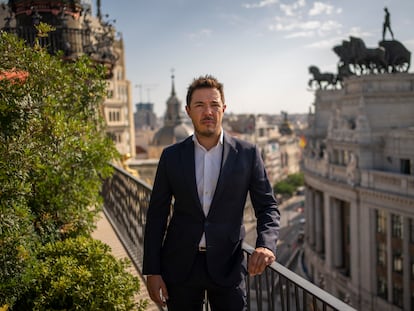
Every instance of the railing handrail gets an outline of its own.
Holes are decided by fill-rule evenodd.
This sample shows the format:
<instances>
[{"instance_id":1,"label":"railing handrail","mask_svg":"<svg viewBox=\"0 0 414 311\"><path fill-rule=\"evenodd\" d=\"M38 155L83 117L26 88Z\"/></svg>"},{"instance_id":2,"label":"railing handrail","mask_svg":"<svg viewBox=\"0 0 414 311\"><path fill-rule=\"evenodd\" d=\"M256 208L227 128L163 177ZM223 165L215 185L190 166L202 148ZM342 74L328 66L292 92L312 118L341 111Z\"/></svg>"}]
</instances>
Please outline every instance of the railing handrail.
<instances>
[{"instance_id":1,"label":"railing handrail","mask_svg":"<svg viewBox=\"0 0 414 311\"><path fill-rule=\"evenodd\" d=\"M306 292L314 296L323 301L332 308L343 311L354 311L356 310L349 305L343 302L334 296L305 279L301 277L297 274L287 268L276 261L266 268L270 269L276 272L290 281L303 289L306 289ZM253 247L245 242L243 242L243 250L250 255L253 253L254 249Z\"/></svg>"}]
</instances>

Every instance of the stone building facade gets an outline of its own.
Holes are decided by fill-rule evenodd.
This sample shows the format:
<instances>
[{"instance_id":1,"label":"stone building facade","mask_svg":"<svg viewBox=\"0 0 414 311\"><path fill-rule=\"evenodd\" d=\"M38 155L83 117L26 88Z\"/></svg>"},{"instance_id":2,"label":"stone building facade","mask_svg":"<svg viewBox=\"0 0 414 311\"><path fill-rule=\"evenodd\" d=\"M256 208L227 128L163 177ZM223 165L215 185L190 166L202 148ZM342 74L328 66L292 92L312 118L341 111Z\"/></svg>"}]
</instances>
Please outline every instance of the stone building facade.
<instances>
[{"instance_id":1,"label":"stone building facade","mask_svg":"<svg viewBox=\"0 0 414 311\"><path fill-rule=\"evenodd\" d=\"M114 42L113 47L114 51L117 56L117 60L114 64L112 77L108 79L107 95L103 104L103 109L107 127L106 131L112 138L118 151L123 155L128 155L135 158L135 135L134 118L132 102L131 87L131 83L126 76L125 50L122 38L117 38Z\"/></svg>"},{"instance_id":2,"label":"stone building facade","mask_svg":"<svg viewBox=\"0 0 414 311\"><path fill-rule=\"evenodd\" d=\"M37 32L34 27L41 21L49 24L56 29L50 32L47 37L42 39L41 43L53 54L62 50L64 59L69 60L75 59L84 54L88 55L94 62L104 65L107 70L107 79L108 83L107 96L102 106L103 114L106 122L108 135L113 139L117 149L122 155L135 156L135 150L133 112L130 81L126 77L125 51L122 37L116 35L115 27L109 22L104 20L101 13L100 1L97 1L96 9L97 15L92 15L92 3L88 0L10 0L0 4L0 30L13 33L28 43L32 45Z\"/></svg>"},{"instance_id":3,"label":"stone building facade","mask_svg":"<svg viewBox=\"0 0 414 311\"><path fill-rule=\"evenodd\" d=\"M305 204L306 224L305 262L309 276L314 283L349 303L359 310L414 310L414 74L404 73L359 76L352 76L344 81L343 88L336 90L317 90L315 97L315 113L309 116L309 127L306 133L307 145L305 150L303 168L305 176L306 196Z\"/></svg>"}]
</instances>

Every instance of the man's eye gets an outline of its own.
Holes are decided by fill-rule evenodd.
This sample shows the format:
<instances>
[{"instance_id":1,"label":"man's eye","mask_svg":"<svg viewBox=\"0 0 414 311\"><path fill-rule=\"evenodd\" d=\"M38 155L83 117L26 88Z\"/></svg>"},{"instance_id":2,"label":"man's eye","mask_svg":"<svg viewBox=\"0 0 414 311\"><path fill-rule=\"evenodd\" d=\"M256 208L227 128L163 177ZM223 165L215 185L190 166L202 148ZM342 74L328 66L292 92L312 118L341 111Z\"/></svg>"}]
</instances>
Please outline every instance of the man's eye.
<instances>
[{"instance_id":1,"label":"man's eye","mask_svg":"<svg viewBox=\"0 0 414 311\"><path fill-rule=\"evenodd\" d=\"M220 109L221 107L221 105L217 103L218 104L213 104L211 105L212 109L216 110L216 111Z\"/></svg>"}]
</instances>

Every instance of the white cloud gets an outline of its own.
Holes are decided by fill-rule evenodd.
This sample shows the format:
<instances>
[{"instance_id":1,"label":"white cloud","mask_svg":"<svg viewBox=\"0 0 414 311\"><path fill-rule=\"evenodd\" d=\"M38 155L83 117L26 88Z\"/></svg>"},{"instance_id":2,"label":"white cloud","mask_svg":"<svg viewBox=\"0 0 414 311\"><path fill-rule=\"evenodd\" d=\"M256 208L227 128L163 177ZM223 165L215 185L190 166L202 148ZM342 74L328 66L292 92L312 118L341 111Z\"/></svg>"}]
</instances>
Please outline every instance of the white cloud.
<instances>
[{"instance_id":1,"label":"white cloud","mask_svg":"<svg viewBox=\"0 0 414 311\"><path fill-rule=\"evenodd\" d=\"M256 3L252 3L248 4L248 3L242 5L243 7L248 9L255 8L261 8L270 6L275 4L279 2L278 0L263 0L261 1Z\"/></svg>"},{"instance_id":2,"label":"white cloud","mask_svg":"<svg viewBox=\"0 0 414 311\"><path fill-rule=\"evenodd\" d=\"M336 21L332 20L329 20L322 23L321 24L319 29L318 30L322 36L323 35L326 33L332 32L332 31L341 29L342 27L342 25Z\"/></svg>"},{"instance_id":3,"label":"white cloud","mask_svg":"<svg viewBox=\"0 0 414 311\"><path fill-rule=\"evenodd\" d=\"M285 38L310 37L317 36L324 37L334 32L339 33L343 26L338 22L334 20L321 21L319 20L307 20L305 21L299 18L281 17L275 17L276 22L268 27L270 31L293 32L286 35Z\"/></svg>"},{"instance_id":4,"label":"white cloud","mask_svg":"<svg viewBox=\"0 0 414 311\"><path fill-rule=\"evenodd\" d=\"M284 12L286 16L295 16L297 15L297 11L302 8L305 7L306 3L305 0L299 0L289 5L285 4L281 4L280 7L280 9Z\"/></svg>"},{"instance_id":5,"label":"white cloud","mask_svg":"<svg viewBox=\"0 0 414 311\"><path fill-rule=\"evenodd\" d=\"M326 39L315 42L312 43L305 46L305 47L310 48L325 49L323 50L330 49L336 45L341 44L342 40L343 39L338 37L334 37L332 38Z\"/></svg>"},{"instance_id":6,"label":"white cloud","mask_svg":"<svg viewBox=\"0 0 414 311\"><path fill-rule=\"evenodd\" d=\"M188 34L188 37L191 39L197 39L201 38L210 37L212 33L212 30L210 29L202 29L197 32L192 33Z\"/></svg>"},{"instance_id":7,"label":"white cloud","mask_svg":"<svg viewBox=\"0 0 414 311\"><path fill-rule=\"evenodd\" d=\"M314 31L302 31L300 32L295 32L287 35L284 37L288 39L297 38L307 38L316 36Z\"/></svg>"},{"instance_id":8,"label":"white cloud","mask_svg":"<svg viewBox=\"0 0 414 311\"><path fill-rule=\"evenodd\" d=\"M314 16L323 14L330 15L334 12L334 7L331 5L317 1L313 3L313 7L310 9L309 14L310 16Z\"/></svg>"},{"instance_id":9,"label":"white cloud","mask_svg":"<svg viewBox=\"0 0 414 311\"><path fill-rule=\"evenodd\" d=\"M269 26L269 29L273 31L282 31L309 30L315 30L323 26L320 21L315 20L309 21L303 21L292 19L281 18L277 17L276 20L276 24L272 25Z\"/></svg>"},{"instance_id":10,"label":"white cloud","mask_svg":"<svg viewBox=\"0 0 414 311\"><path fill-rule=\"evenodd\" d=\"M360 27L352 27L348 32L348 36L352 36L362 38L367 37L371 37L373 33L367 32L362 31Z\"/></svg>"}]
</instances>

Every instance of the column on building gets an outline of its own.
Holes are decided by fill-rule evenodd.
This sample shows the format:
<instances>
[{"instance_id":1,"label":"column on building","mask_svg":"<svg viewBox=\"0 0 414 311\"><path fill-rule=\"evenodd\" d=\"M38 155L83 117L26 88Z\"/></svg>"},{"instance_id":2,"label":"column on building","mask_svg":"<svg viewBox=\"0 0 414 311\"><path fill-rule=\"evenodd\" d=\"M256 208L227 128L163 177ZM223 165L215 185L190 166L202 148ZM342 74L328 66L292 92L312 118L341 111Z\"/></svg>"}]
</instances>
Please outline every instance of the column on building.
<instances>
[{"instance_id":1,"label":"column on building","mask_svg":"<svg viewBox=\"0 0 414 311\"><path fill-rule=\"evenodd\" d=\"M414 306L411 306L411 299L412 295L411 288L411 266L410 245L410 217L403 217L403 275L403 284L404 306L404 310L413 310Z\"/></svg>"},{"instance_id":2,"label":"column on building","mask_svg":"<svg viewBox=\"0 0 414 311\"><path fill-rule=\"evenodd\" d=\"M367 237L367 232L364 232L369 230L369 225L364 221L368 220L361 217L363 212L357 206L355 200L350 202L350 276L352 284L356 287L360 286L359 282L361 270L360 269L360 261L364 260L369 261L369 256L365 251L364 254L365 256L361 258L362 253L363 249L360 249L360 245L365 242L365 238ZM368 251L369 247L368 245L364 245Z\"/></svg>"},{"instance_id":3,"label":"column on building","mask_svg":"<svg viewBox=\"0 0 414 311\"><path fill-rule=\"evenodd\" d=\"M312 189L307 186L306 185L305 192L305 204L304 215L306 220L306 224L304 229L305 231L305 237L309 237L310 231L309 220L310 222L310 213L311 205L310 201L311 193Z\"/></svg>"},{"instance_id":4,"label":"column on building","mask_svg":"<svg viewBox=\"0 0 414 311\"><path fill-rule=\"evenodd\" d=\"M344 262L343 261L343 247L342 232L343 228L341 223L341 219L340 202L338 199L332 198L331 202L332 206L331 210L332 214L332 231L333 241L335 241L333 249L333 264L335 268L339 268L343 266Z\"/></svg>"},{"instance_id":5,"label":"column on building","mask_svg":"<svg viewBox=\"0 0 414 311\"><path fill-rule=\"evenodd\" d=\"M332 208L330 204L330 203L332 199L327 193L324 193L324 213L325 221L324 225L325 255L325 265L326 263L328 269L330 270L334 267L333 264L333 248L336 241L335 241L332 233L333 229L333 217Z\"/></svg>"},{"instance_id":6,"label":"column on building","mask_svg":"<svg viewBox=\"0 0 414 311\"><path fill-rule=\"evenodd\" d=\"M387 211L386 210L387 220L387 230L386 228L387 241L386 246L387 244L387 281L388 287L387 285L388 293L388 302L392 303L393 299L392 274L393 274L392 267L393 260L392 255L393 254L392 247L392 225L391 214Z\"/></svg>"},{"instance_id":7,"label":"column on building","mask_svg":"<svg viewBox=\"0 0 414 311\"><path fill-rule=\"evenodd\" d=\"M309 201L308 199L309 204L310 205L306 207L309 209L307 221L307 226L306 226L308 231L309 243L312 247L315 245L315 203L314 201L315 191L316 190L312 189L309 192Z\"/></svg>"},{"instance_id":8,"label":"column on building","mask_svg":"<svg viewBox=\"0 0 414 311\"><path fill-rule=\"evenodd\" d=\"M323 196L321 192L317 191L315 194L315 240L316 252L321 254L324 250L323 244L323 222L324 224L323 217L323 210L322 212L323 206Z\"/></svg>"},{"instance_id":9,"label":"column on building","mask_svg":"<svg viewBox=\"0 0 414 311\"><path fill-rule=\"evenodd\" d=\"M377 248L378 246L376 238L376 224L377 218L376 210L367 207L362 209L360 206L359 211L358 219L360 231L358 237L360 239L359 250L359 268L360 278L359 276L360 287L367 292L376 292L378 281L375 277L377 273ZM371 304L369 301L365 302L367 306ZM375 283L371 281L375 279Z\"/></svg>"}]
</instances>

